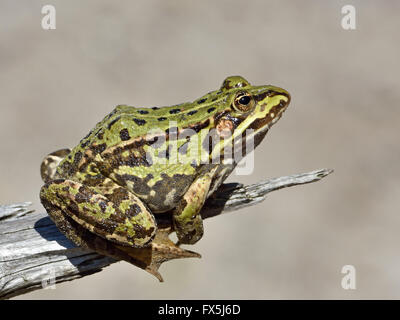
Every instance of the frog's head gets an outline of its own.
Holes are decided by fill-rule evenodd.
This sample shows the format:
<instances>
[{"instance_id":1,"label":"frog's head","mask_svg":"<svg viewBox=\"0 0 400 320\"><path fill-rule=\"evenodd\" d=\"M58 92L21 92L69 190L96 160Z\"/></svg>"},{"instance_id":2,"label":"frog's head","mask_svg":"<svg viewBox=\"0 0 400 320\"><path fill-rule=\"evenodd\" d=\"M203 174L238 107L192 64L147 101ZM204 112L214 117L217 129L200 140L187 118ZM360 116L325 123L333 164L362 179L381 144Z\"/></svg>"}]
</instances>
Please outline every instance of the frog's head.
<instances>
[{"instance_id":1,"label":"frog's head","mask_svg":"<svg viewBox=\"0 0 400 320\"><path fill-rule=\"evenodd\" d=\"M238 143L242 143L250 138L254 139L254 147L258 145L262 140L271 126L278 121L282 114L288 106L290 101L290 94L285 90L281 88L269 85L259 86L253 86L243 78L239 76L232 76L225 79L220 90L224 93L225 99L225 111L216 116L214 126L218 132L230 132L233 139ZM219 146L222 148L229 142L226 141ZM252 150L247 150L246 153L250 152Z\"/></svg>"}]
</instances>

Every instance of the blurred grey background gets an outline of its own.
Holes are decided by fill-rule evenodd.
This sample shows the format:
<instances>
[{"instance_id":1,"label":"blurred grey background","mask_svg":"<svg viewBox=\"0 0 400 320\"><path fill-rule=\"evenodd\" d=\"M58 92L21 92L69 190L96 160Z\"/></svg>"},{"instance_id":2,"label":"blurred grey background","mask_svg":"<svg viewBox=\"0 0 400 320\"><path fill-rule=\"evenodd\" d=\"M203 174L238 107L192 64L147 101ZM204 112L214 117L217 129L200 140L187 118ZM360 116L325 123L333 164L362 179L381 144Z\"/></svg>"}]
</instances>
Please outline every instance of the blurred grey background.
<instances>
[{"instance_id":1,"label":"blurred grey background","mask_svg":"<svg viewBox=\"0 0 400 320\"><path fill-rule=\"evenodd\" d=\"M58 148L74 146L92 127L119 103L141 106L168 105L193 100L218 87L226 76L240 74L254 84L273 84L287 89L292 95L292 103L282 118L255 152L255 170L250 176L231 176L229 181L253 183L263 179L328 167L335 169L335 173L318 183L281 190L270 194L263 204L205 221L205 237L191 249L201 253L203 258L171 261L160 268L166 283L161 283L142 270L121 261L97 274L78 280L57 285L55 290L41 290L18 297L38 299L58 298L183 299L213 298L258 299L310 299L400 298L400 233L399 110L400 2L396 1L241 1L54 1L1 1L0 5L0 114L1 157L0 204L33 200L35 210L43 210L38 197L41 181L38 169L43 157ZM41 6L51 3L57 10L57 30L46 31L41 28ZM346 4L353 4L357 11L357 30L344 31L341 26L341 7ZM342 265L354 265L357 272L357 289L345 291L341 288Z\"/></svg>"}]
</instances>

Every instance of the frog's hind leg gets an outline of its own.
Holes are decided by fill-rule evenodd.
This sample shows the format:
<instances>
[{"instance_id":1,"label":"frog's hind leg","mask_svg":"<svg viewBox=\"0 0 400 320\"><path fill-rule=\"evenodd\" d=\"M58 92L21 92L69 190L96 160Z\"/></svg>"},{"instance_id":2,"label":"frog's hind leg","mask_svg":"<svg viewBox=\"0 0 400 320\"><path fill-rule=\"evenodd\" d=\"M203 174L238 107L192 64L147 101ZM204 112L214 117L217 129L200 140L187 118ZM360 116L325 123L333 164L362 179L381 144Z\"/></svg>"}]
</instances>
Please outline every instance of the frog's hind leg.
<instances>
[{"instance_id":1,"label":"frog's hind leg","mask_svg":"<svg viewBox=\"0 0 400 320\"><path fill-rule=\"evenodd\" d=\"M135 248L117 245L112 242L100 237L86 229L67 215L58 207L53 205L45 200L43 200L43 204L47 211L58 228L64 234L78 246L96 251L100 254L108 256L118 260L124 260L136 266L145 270L156 277L160 282L164 280L158 270L159 265L152 263L152 246L141 248ZM177 248L176 252L180 253L179 257L199 257L199 255L193 252Z\"/></svg>"},{"instance_id":2,"label":"frog's hind leg","mask_svg":"<svg viewBox=\"0 0 400 320\"><path fill-rule=\"evenodd\" d=\"M58 179L46 183L42 188L40 194L41 201L48 211L49 214L56 223L60 218L60 211L68 216L81 226L95 234L105 239L124 246L143 247L150 243L154 237L156 232L156 223L153 216L140 199L126 190L118 186L111 188L108 186L109 193L104 195L89 187L75 181L63 179Z\"/></svg>"}]
</instances>

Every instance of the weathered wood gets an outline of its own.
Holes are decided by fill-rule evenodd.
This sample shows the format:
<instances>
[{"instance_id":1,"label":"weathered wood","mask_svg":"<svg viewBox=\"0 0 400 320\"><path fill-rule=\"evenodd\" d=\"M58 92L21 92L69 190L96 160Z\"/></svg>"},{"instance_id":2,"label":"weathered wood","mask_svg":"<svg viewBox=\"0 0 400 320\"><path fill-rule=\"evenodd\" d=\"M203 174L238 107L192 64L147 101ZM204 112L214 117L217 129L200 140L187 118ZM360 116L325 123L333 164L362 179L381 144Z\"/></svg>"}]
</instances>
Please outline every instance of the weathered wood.
<instances>
[{"instance_id":1,"label":"weathered wood","mask_svg":"<svg viewBox=\"0 0 400 320\"><path fill-rule=\"evenodd\" d=\"M28 207L30 203L24 203L5 206L0 206L0 299L8 298L61 282L76 279L99 271L103 268L118 261L112 258L101 255L91 250L78 247L60 233L46 213L33 213ZM283 188L318 181L332 172L329 168L305 173L267 180L256 184L245 186L238 184L231 184L223 185L212 197L208 199L201 213L203 218L207 218L256 204L264 200L269 192ZM186 256L199 256L194 253Z\"/></svg>"}]
</instances>

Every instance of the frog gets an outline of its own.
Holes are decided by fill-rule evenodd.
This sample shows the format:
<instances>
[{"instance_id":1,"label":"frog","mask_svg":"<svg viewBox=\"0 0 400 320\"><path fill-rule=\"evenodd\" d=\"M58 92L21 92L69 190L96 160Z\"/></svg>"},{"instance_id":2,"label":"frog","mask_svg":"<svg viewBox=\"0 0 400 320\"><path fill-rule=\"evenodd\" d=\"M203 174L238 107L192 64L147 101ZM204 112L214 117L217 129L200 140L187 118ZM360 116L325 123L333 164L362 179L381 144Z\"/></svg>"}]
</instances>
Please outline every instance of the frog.
<instances>
[{"instance_id":1,"label":"frog","mask_svg":"<svg viewBox=\"0 0 400 320\"><path fill-rule=\"evenodd\" d=\"M200 212L207 199L218 189L240 161L252 148L242 148L238 157L232 152L222 152L236 146L242 146L250 140L254 142L254 148L260 144L273 124L277 122L289 105L291 97L285 89L271 85L252 85L241 76L228 76L218 89L210 92L193 101L170 106L149 108L118 105L107 115L72 149L63 149L48 156L42 166L42 177L45 182L40 191L41 202L59 229L67 235L73 233L69 220L86 232L121 247L142 248L150 245L157 233L157 218L168 214L179 244L193 245L201 239L204 233L203 223ZM80 234L76 233L72 240L78 244Z\"/></svg>"}]
</instances>

